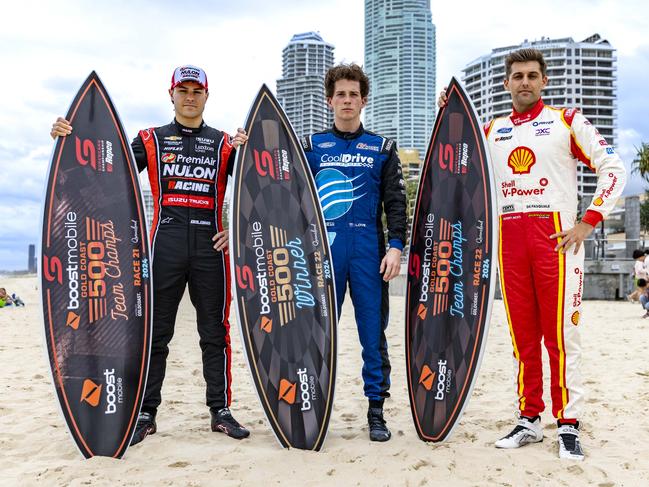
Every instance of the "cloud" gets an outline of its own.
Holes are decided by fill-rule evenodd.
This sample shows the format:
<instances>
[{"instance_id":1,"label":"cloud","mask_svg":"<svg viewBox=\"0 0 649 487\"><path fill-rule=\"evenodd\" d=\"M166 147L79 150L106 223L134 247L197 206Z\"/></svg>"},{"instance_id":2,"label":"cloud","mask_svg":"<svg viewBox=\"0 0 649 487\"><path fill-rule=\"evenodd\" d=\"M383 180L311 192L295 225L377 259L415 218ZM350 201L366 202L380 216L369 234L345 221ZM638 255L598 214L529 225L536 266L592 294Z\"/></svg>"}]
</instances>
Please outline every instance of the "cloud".
<instances>
[{"instance_id":1,"label":"cloud","mask_svg":"<svg viewBox=\"0 0 649 487\"><path fill-rule=\"evenodd\" d=\"M130 138L141 128L168 123L174 117L167 93L172 68L185 63L199 64L207 71L211 89L204 119L211 125L230 132L241 125L262 82L274 89L281 72L281 52L294 34L314 30L335 46L335 59L363 63L364 29L364 2L343 0L291 0L280 2L261 0L207 0L182 2L163 0L153 3L141 0L40 2L36 0L23 0L3 5L3 26L0 37L3 48L3 75L0 79L3 102L0 118L3 135L0 142L1 208L17 209L11 222L0 229L0 268L24 268L27 244L39 240L40 202L53 143L48 134L56 115L64 115L80 85L91 70L96 70L109 91ZM497 4L475 1L462 3L463 17L439 0L430 1L437 30L437 90L470 61L498 47L544 36L583 39L597 31L618 49L619 89L619 137L617 149L627 163L634 146L649 139L646 115L649 111L649 97L645 96L646 67L649 63L649 42L646 36L647 3L640 0L627 0L618 2L574 0L567 9L565 0L547 0L543 3L503 0ZM540 15L551 15L553 22L533 22Z\"/></svg>"}]
</instances>

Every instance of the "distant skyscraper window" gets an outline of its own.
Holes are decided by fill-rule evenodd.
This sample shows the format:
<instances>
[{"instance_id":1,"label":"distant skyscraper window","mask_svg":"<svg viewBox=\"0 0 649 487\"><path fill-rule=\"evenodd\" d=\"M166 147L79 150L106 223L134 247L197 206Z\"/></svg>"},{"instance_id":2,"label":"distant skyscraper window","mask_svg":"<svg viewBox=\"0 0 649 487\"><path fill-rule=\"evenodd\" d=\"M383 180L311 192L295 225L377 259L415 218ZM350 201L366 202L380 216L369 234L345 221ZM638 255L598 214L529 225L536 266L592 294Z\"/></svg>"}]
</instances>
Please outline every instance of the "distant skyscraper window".
<instances>
[{"instance_id":1,"label":"distant skyscraper window","mask_svg":"<svg viewBox=\"0 0 649 487\"><path fill-rule=\"evenodd\" d=\"M429 0L365 0L365 58L364 69L370 78L371 86L368 105L365 111L365 125L368 129L397 140L399 147L416 149L424 158L436 113L436 60L435 27L433 23Z\"/></svg>"},{"instance_id":2,"label":"distant skyscraper window","mask_svg":"<svg viewBox=\"0 0 649 487\"><path fill-rule=\"evenodd\" d=\"M298 136L314 133L330 127L333 123L333 116L327 106L324 91L324 77L328 69L333 66L334 58L334 46L325 42L319 34L314 32L294 35L288 45L284 48L282 56L282 78L277 81L277 98L284 109Z\"/></svg>"}]
</instances>

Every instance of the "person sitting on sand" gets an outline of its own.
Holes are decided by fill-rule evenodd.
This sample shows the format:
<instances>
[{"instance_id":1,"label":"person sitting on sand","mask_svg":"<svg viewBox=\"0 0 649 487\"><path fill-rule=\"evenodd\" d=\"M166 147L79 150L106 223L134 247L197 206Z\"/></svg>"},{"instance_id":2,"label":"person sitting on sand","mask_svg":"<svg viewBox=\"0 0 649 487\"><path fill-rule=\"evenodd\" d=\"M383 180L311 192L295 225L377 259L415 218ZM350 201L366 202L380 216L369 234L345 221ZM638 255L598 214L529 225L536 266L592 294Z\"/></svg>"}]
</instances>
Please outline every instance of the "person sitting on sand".
<instances>
[{"instance_id":1,"label":"person sitting on sand","mask_svg":"<svg viewBox=\"0 0 649 487\"><path fill-rule=\"evenodd\" d=\"M0 288L0 308L13 305L18 306L24 306L24 303L15 293L9 296L5 288Z\"/></svg>"}]
</instances>

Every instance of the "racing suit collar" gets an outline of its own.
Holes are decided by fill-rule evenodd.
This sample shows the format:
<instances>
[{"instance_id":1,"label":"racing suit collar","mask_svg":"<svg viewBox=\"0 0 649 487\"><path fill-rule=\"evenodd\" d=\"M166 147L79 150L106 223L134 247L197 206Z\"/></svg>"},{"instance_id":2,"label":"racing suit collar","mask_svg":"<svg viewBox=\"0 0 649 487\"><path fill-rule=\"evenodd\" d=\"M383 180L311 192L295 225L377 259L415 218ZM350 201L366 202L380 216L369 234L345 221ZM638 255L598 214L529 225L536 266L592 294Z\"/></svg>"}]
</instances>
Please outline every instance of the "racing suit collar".
<instances>
[{"instance_id":1,"label":"racing suit collar","mask_svg":"<svg viewBox=\"0 0 649 487\"><path fill-rule=\"evenodd\" d=\"M344 132L339 130L334 124L332 128L332 132L338 137L345 139L353 139L358 137L364 133L364 128L362 124L363 123L361 123L358 129L354 132Z\"/></svg>"},{"instance_id":2,"label":"racing suit collar","mask_svg":"<svg viewBox=\"0 0 649 487\"><path fill-rule=\"evenodd\" d=\"M512 107L512 114L510 118L513 124L517 126L530 121L536 118L541 112L543 110L544 104L540 97L536 104L531 109L523 113L519 113Z\"/></svg>"},{"instance_id":3,"label":"racing suit collar","mask_svg":"<svg viewBox=\"0 0 649 487\"><path fill-rule=\"evenodd\" d=\"M181 134L186 135L195 135L200 133L206 125L204 121L201 121L201 125L196 128L191 127L187 127L181 124L174 118L173 122L176 128Z\"/></svg>"}]
</instances>

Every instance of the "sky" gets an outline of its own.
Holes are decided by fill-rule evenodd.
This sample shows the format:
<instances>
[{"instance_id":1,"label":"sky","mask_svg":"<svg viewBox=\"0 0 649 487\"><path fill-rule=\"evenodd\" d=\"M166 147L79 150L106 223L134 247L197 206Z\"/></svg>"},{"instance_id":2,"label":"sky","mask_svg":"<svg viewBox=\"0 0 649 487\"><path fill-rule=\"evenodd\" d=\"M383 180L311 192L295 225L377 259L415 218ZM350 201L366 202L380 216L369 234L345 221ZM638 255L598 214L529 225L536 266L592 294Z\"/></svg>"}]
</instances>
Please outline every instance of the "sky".
<instances>
[{"instance_id":1,"label":"sky","mask_svg":"<svg viewBox=\"0 0 649 487\"><path fill-rule=\"evenodd\" d=\"M203 67L208 75L210 95L204 117L208 124L231 133L244 122L251 104L262 82L274 91L281 72L281 52L295 33L318 31L326 41L335 46L335 61L363 63L364 7L363 0L213 0L174 2L168 1L113 0L108 2L69 0L54 2L23 0L3 5L3 24L0 30L0 92L2 96L0 108L0 206L4 216L0 230L0 269L14 270L27 268L27 244L38 243L45 178L54 144L48 133L55 118L65 114L82 81L95 69L108 90L130 138L142 128L167 124L174 116L167 92L173 67L191 63ZM649 76L649 37L646 32L649 7L646 0L595 1L569 0L546 0L542 2L503 0L491 4L477 0L450 2L430 0L437 43L437 92L453 76L460 77L466 64L498 47L518 44L527 39L571 37L578 42L597 32L617 49L618 83L618 153L629 168L639 142L649 142L649 98L646 91L646 80ZM640 194L649 187L643 180L631 177L624 194Z\"/></svg>"}]
</instances>

